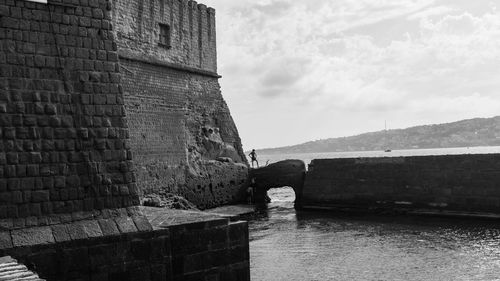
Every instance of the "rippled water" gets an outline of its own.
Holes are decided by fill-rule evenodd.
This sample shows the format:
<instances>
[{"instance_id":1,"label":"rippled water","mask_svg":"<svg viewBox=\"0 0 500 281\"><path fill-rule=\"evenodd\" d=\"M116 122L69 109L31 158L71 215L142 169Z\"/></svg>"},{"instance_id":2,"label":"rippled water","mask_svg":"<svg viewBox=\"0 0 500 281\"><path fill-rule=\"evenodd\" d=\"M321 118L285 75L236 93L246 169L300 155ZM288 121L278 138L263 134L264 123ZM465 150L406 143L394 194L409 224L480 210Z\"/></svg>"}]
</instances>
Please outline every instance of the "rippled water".
<instances>
[{"instance_id":1,"label":"rippled water","mask_svg":"<svg viewBox=\"0 0 500 281\"><path fill-rule=\"evenodd\" d=\"M283 188L269 191L273 201L262 217L250 222L250 236L251 276L253 281L266 280L419 280L500 280L500 222L414 217L390 217L363 215L354 216L313 212L296 212L293 208L294 193L291 189Z\"/></svg>"}]
</instances>

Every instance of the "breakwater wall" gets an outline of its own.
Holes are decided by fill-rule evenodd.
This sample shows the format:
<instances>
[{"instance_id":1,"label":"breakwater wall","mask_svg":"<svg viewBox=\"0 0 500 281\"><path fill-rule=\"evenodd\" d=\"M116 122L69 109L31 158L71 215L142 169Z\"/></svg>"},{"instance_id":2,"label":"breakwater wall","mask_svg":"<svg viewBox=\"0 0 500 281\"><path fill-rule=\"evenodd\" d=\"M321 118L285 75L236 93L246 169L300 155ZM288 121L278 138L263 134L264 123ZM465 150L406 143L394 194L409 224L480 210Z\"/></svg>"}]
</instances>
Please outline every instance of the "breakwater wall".
<instances>
[{"instance_id":1,"label":"breakwater wall","mask_svg":"<svg viewBox=\"0 0 500 281\"><path fill-rule=\"evenodd\" d=\"M269 189L274 187L291 186L296 194L295 207L300 208L301 197L306 170L304 161L299 160L286 160L280 162L271 164L257 169L252 169L250 173L250 181L251 185L254 189L254 200L257 205L266 204L266 196Z\"/></svg>"},{"instance_id":2,"label":"breakwater wall","mask_svg":"<svg viewBox=\"0 0 500 281\"><path fill-rule=\"evenodd\" d=\"M440 211L483 212L500 213L500 154L486 154L482 155L457 155L401 157L365 158L335 159L314 159L309 166L304 185L301 205L305 208L348 208L371 209L415 209Z\"/></svg>"}]
</instances>

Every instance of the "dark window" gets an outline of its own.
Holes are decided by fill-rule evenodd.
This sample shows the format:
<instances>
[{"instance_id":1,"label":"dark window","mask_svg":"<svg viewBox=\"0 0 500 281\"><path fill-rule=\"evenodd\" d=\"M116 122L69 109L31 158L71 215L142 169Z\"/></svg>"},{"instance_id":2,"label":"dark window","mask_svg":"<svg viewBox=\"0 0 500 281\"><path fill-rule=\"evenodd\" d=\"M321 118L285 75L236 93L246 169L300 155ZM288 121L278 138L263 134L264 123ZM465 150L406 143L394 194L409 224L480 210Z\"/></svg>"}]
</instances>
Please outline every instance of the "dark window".
<instances>
[{"instance_id":1,"label":"dark window","mask_svg":"<svg viewBox=\"0 0 500 281\"><path fill-rule=\"evenodd\" d=\"M159 24L160 29L159 44L160 45L164 47L170 48L171 46L171 30L169 25L165 24Z\"/></svg>"}]
</instances>

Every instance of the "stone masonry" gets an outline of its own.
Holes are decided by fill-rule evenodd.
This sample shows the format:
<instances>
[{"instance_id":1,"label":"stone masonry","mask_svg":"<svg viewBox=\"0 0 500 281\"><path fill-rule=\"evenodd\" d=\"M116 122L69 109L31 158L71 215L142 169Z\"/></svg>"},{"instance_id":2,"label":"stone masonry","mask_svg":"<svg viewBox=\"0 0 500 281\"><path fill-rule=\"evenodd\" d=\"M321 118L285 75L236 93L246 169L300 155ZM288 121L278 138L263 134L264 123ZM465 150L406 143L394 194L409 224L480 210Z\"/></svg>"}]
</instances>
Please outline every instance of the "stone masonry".
<instances>
[{"instance_id":1,"label":"stone masonry","mask_svg":"<svg viewBox=\"0 0 500 281\"><path fill-rule=\"evenodd\" d=\"M232 222L218 216L195 212L143 207L130 207L126 209L109 210L85 219L48 226L33 227L10 231L11 240L9 246L6 231L0 234L0 255L9 255L38 273L41 278L53 281L79 281L83 280L96 281L108 280L125 281L216 280L226 281L249 280L248 226L246 222Z\"/></svg>"},{"instance_id":2,"label":"stone masonry","mask_svg":"<svg viewBox=\"0 0 500 281\"><path fill-rule=\"evenodd\" d=\"M138 203L138 193L135 183L128 140L128 133L121 90L117 46L113 39L108 2L103 0L83 1L54 1L55 5L49 6L26 1L0 0L0 15L1 19L0 34L0 120L2 140L0 150L0 217L5 218L17 218L38 217L55 213L68 213L98 209L127 207Z\"/></svg>"},{"instance_id":3,"label":"stone masonry","mask_svg":"<svg viewBox=\"0 0 500 281\"><path fill-rule=\"evenodd\" d=\"M153 194L161 190L184 196L200 208L212 207L244 200L245 181L247 177L247 164L236 127L221 93L218 81L216 53L215 10L193 1L179 0L146 1L124 0L113 0L112 5L112 19L122 67L125 106L130 128L131 147L133 152L138 184L144 195ZM170 42L166 45L160 41L161 27L168 26Z\"/></svg>"},{"instance_id":4,"label":"stone masonry","mask_svg":"<svg viewBox=\"0 0 500 281\"><path fill-rule=\"evenodd\" d=\"M142 31L136 49L124 39L116 40L123 32L113 8L128 16L123 1L97 0L50 0L46 4L25 0L0 0L0 256L11 256L48 280L249 280L248 228L245 222L231 222L227 219L200 213L138 207L141 193L153 192L159 188L171 188L201 206L220 204L236 200L247 171L236 129L218 89L214 55L210 60L208 42L215 42L213 28L196 23L193 9L193 30L206 28L207 40L199 36L196 65L185 62L179 67L181 52L176 52L175 24L171 23L171 53L160 62L133 56L138 50L151 51L146 48L148 25L132 26ZM139 6L145 22L148 1L129 1L130 12ZM203 7L190 2L191 7L199 9L198 22L213 22L213 17L203 12ZM131 151L137 152L138 164L134 165ZM161 1L164 11L168 10L168 4ZM138 110L132 111L135 102L139 102ZM132 125L128 129L126 114Z\"/></svg>"},{"instance_id":5,"label":"stone masonry","mask_svg":"<svg viewBox=\"0 0 500 281\"><path fill-rule=\"evenodd\" d=\"M461 155L420 156L340 159L316 159L311 162L306 177L302 195L302 204L304 208L341 208L367 210L403 210L438 213L489 213L500 214L500 208L500 154L469 154Z\"/></svg>"},{"instance_id":6,"label":"stone masonry","mask_svg":"<svg viewBox=\"0 0 500 281\"><path fill-rule=\"evenodd\" d=\"M288 186L293 188L295 195L295 209L301 209L302 194L306 173L305 163L301 160L285 160L279 162L273 163L267 166L251 170L250 177L253 181L252 186L254 189L254 203L257 205L267 204L266 199L268 190L272 188Z\"/></svg>"}]
</instances>

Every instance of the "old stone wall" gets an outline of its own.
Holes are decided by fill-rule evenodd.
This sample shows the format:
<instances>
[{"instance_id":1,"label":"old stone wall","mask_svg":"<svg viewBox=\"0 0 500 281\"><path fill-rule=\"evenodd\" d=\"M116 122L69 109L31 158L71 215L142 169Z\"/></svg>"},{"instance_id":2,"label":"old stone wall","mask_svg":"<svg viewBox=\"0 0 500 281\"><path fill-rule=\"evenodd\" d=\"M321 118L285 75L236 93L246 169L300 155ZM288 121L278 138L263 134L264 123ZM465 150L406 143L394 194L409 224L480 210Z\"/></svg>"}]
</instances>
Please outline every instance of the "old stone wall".
<instances>
[{"instance_id":1,"label":"old stone wall","mask_svg":"<svg viewBox=\"0 0 500 281\"><path fill-rule=\"evenodd\" d=\"M140 191L136 184L131 148L138 154L138 174L146 192L153 192L159 185L174 188L201 206L224 203L235 198L226 186L238 187L246 174L246 167L239 158L242 154L236 129L218 89L216 70L206 55L198 55L198 71L192 65L180 67L164 61L160 69L157 62L124 57L121 65L111 11L117 1L101 0L50 0L46 3L18 0L0 0L0 256L11 255L49 280L249 280L248 228L246 223L230 222L217 216L200 213L138 207ZM126 113L128 109L132 126L130 143ZM211 23L209 13L199 17ZM206 39L200 38L198 46L204 46ZM128 95L124 100L123 87ZM128 1L132 8L135 1Z\"/></svg>"},{"instance_id":2,"label":"old stone wall","mask_svg":"<svg viewBox=\"0 0 500 281\"><path fill-rule=\"evenodd\" d=\"M320 159L312 161L306 176L302 197L302 205L306 208L337 207L370 208L374 209L381 208L421 209L442 210L470 212L485 212L500 213L500 154L488 154L484 155L456 155L380 158L336 159Z\"/></svg>"},{"instance_id":3,"label":"old stone wall","mask_svg":"<svg viewBox=\"0 0 500 281\"><path fill-rule=\"evenodd\" d=\"M0 0L0 139L0 218L20 218L49 216L54 213L70 213L79 211L130 206L139 203L132 167L120 79L117 46L111 31L110 3L105 0L53 0L50 5L24 1Z\"/></svg>"},{"instance_id":4,"label":"old stone wall","mask_svg":"<svg viewBox=\"0 0 500 281\"><path fill-rule=\"evenodd\" d=\"M286 160L274 163L267 166L251 170L249 177L252 180L251 185L254 190L254 203L258 205L266 204L267 191L272 188L288 186L293 188L295 195L295 208L300 209L300 206L306 171L305 164L302 160Z\"/></svg>"},{"instance_id":5,"label":"old stone wall","mask_svg":"<svg viewBox=\"0 0 500 281\"><path fill-rule=\"evenodd\" d=\"M128 57L133 57L148 61L160 61L188 68L201 69L211 73L217 73L215 14L215 10L197 2L184 0L112 0L113 6L113 20L121 54ZM159 44L160 24L169 25L171 32L170 46Z\"/></svg>"},{"instance_id":6,"label":"old stone wall","mask_svg":"<svg viewBox=\"0 0 500 281\"><path fill-rule=\"evenodd\" d=\"M193 212L147 208L130 208L103 213L99 216L71 223L20 229L0 233L0 255L11 255L47 280L75 281L80 280L98 281L105 280L135 281L216 280L226 281L243 280L250 280L249 273L248 229L247 222L232 222L216 216Z\"/></svg>"},{"instance_id":7,"label":"old stone wall","mask_svg":"<svg viewBox=\"0 0 500 281\"><path fill-rule=\"evenodd\" d=\"M182 195L202 209L245 200L244 186L248 171L238 132L221 93L217 75L215 37L215 11L193 1L166 0L162 1L138 1L117 0L113 2L113 18L121 61L126 111L129 122L131 145L136 166L137 181L144 196L165 191ZM171 43L168 47L160 43L160 24L166 24L170 26Z\"/></svg>"}]
</instances>

